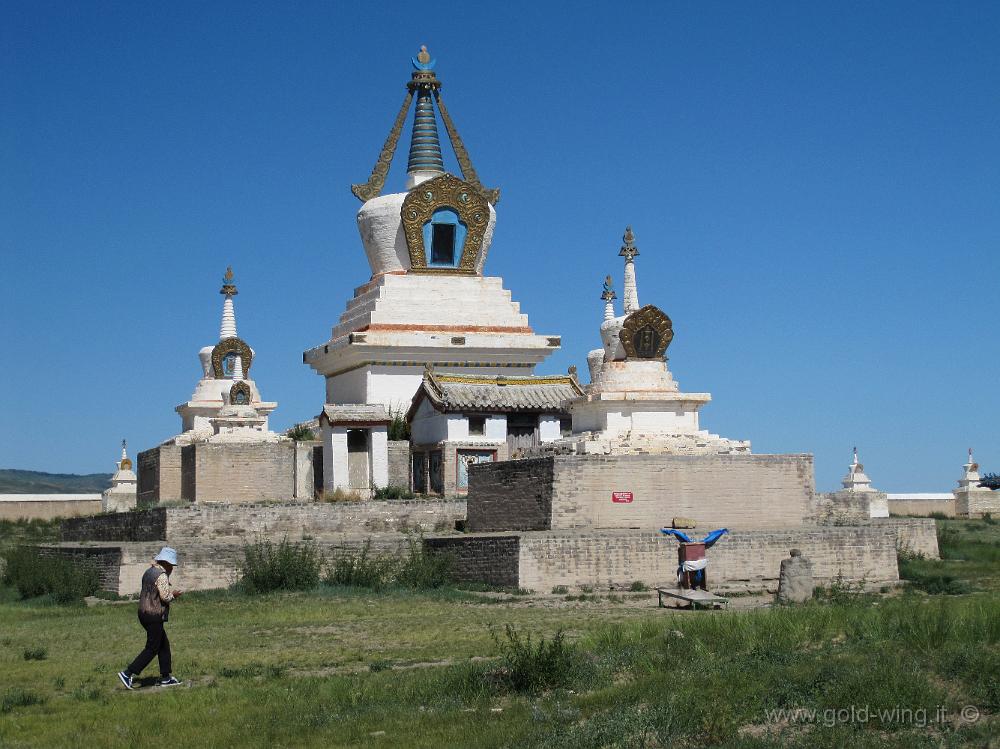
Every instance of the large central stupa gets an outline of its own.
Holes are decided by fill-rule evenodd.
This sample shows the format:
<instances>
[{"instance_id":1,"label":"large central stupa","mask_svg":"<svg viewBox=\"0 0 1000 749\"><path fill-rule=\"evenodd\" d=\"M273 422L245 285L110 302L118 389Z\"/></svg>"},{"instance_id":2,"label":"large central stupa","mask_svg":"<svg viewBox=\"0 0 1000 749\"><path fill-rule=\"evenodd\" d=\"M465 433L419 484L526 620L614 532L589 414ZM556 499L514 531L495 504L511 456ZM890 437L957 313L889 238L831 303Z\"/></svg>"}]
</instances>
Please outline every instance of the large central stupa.
<instances>
[{"instance_id":1,"label":"large central stupa","mask_svg":"<svg viewBox=\"0 0 1000 749\"><path fill-rule=\"evenodd\" d=\"M494 230L499 191L482 186L441 97L441 84L433 71L435 62L423 47L413 62L414 69L404 101L368 182L352 186L352 191L363 203L356 218L371 271L370 281L358 287L325 343L305 351L302 359L326 379L326 404L371 404L404 413L421 384L426 366L458 374L528 374L561 344L558 336L537 335L499 278L482 274ZM405 192L381 194L398 141L414 98L415 102ZM436 116L441 118L462 173L462 179L445 171Z\"/></svg>"}]
</instances>

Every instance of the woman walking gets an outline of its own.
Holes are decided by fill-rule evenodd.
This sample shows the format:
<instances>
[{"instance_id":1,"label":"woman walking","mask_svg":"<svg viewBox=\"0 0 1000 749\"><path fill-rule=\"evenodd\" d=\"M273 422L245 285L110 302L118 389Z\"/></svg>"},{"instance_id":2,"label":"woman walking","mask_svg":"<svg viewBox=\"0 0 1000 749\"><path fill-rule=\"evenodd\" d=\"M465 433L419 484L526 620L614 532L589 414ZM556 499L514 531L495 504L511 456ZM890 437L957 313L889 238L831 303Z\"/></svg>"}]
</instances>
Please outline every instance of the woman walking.
<instances>
[{"instance_id":1,"label":"woman walking","mask_svg":"<svg viewBox=\"0 0 1000 749\"><path fill-rule=\"evenodd\" d=\"M160 673L159 686L174 686L182 683L171 675L171 654L168 637L163 625L168 621L170 603L182 594L181 590L171 588L169 577L177 562L177 553L173 548L164 547L156 556L151 566L142 576L138 616L140 622L146 632L146 646L127 668L117 674L126 689L133 689L133 678L139 675L154 657L158 658Z\"/></svg>"}]
</instances>

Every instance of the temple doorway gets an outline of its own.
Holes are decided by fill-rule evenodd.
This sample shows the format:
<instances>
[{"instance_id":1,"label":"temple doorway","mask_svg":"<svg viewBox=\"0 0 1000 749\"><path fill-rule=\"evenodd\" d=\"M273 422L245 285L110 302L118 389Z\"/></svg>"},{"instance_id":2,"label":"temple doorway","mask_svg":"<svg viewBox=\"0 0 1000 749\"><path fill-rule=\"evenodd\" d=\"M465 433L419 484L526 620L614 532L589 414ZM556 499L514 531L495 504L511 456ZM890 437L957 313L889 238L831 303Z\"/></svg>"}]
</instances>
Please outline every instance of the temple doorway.
<instances>
[{"instance_id":1,"label":"temple doorway","mask_svg":"<svg viewBox=\"0 0 1000 749\"><path fill-rule=\"evenodd\" d=\"M369 470L369 437L368 430L360 429L352 429L347 431L348 465L348 481L350 490L366 490L370 489Z\"/></svg>"}]
</instances>

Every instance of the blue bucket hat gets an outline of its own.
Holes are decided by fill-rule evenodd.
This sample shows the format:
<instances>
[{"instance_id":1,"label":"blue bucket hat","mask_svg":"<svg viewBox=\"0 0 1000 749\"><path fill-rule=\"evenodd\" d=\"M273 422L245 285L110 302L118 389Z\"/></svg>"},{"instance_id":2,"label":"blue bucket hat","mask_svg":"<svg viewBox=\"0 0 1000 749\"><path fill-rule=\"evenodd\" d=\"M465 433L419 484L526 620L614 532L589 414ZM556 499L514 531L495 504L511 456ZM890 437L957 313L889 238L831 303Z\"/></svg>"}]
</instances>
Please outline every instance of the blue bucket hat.
<instances>
[{"instance_id":1,"label":"blue bucket hat","mask_svg":"<svg viewBox=\"0 0 1000 749\"><path fill-rule=\"evenodd\" d=\"M178 566L177 553L172 547L163 547L156 556L154 561L163 561L168 563L175 567Z\"/></svg>"}]
</instances>

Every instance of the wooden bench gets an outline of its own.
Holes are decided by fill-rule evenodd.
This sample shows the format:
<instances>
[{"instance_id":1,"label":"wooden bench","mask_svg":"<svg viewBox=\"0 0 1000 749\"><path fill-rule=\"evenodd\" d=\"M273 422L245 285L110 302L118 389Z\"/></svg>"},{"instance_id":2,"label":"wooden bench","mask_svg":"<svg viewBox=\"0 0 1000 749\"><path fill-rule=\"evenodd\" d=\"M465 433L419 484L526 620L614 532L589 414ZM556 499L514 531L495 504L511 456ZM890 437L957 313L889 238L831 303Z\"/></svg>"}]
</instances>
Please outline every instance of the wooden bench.
<instances>
[{"instance_id":1,"label":"wooden bench","mask_svg":"<svg viewBox=\"0 0 1000 749\"><path fill-rule=\"evenodd\" d=\"M693 609L700 607L728 608L729 603L728 599L703 590L656 587L658 598L658 607L664 607L664 597L685 602Z\"/></svg>"}]
</instances>

